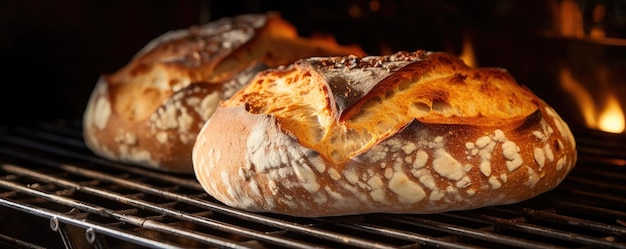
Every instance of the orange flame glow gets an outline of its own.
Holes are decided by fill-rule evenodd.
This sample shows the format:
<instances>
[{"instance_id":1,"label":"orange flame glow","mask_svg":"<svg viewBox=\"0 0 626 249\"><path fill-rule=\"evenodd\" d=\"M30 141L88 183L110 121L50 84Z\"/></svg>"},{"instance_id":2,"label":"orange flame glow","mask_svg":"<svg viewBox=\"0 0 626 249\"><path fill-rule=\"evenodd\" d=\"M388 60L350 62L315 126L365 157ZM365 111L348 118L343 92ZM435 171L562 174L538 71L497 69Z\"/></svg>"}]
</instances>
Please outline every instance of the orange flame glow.
<instances>
[{"instance_id":1,"label":"orange flame glow","mask_svg":"<svg viewBox=\"0 0 626 249\"><path fill-rule=\"evenodd\" d=\"M574 63L563 63L559 73L559 79L561 86L575 101L587 127L613 133L622 133L626 129L625 116L619 101L610 86L612 81L609 77L611 69L599 59L593 56L594 52L580 51ZM587 35L584 30L583 17L578 1L572 0L551 1L555 31L563 37L588 38L599 40L605 38L605 32L601 23L605 18L607 11L605 5L599 4L593 7L591 29Z\"/></svg>"},{"instance_id":2,"label":"orange flame glow","mask_svg":"<svg viewBox=\"0 0 626 249\"><path fill-rule=\"evenodd\" d=\"M462 44L461 53L458 57L463 60L468 66L472 67L476 67L477 65L476 59L472 42L471 36L467 33L466 32L463 36Z\"/></svg>"},{"instance_id":3,"label":"orange flame glow","mask_svg":"<svg viewBox=\"0 0 626 249\"><path fill-rule=\"evenodd\" d=\"M559 79L560 78L561 87L573 97L578 105L587 127L613 133L623 133L626 127L624 113L615 95L610 92L604 92L600 97L607 101L601 108L597 108L596 101L590 91L573 76L568 68L564 67L560 71Z\"/></svg>"},{"instance_id":4,"label":"orange flame glow","mask_svg":"<svg viewBox=\"0 0 626 249\"><path fill-rule=\"evenodd\" d=\"M610 95L610 98L606 101L608 101L605 107L601 113L598 118L598 129L608 132L615 133L620 133L624 132L625 128L625 120L624 114L619 104L614 95Z\"/></svg>"}]
</instances>

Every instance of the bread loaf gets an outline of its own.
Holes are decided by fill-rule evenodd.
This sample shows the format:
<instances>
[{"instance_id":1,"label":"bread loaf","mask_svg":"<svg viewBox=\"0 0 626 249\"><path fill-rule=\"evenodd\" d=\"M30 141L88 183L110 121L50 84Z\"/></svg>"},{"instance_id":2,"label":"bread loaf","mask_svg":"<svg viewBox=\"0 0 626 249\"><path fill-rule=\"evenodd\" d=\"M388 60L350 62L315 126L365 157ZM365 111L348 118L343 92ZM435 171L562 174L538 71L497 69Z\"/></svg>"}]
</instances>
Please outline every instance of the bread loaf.
<instances>
[{"instance_id":1,"label":"bread loaf","mask_svg":"<svg viewBox=\"0 0 626 249\"><path fill-rule=\"evenodd\" d=\"M207 192L225 204L250 211L279 213L296 216L334 216L377 212L392 213L432 213L514 203L531 198L556 187L574 166L577 158L575 141L567 125L554 110L525 87L519 85L506 70L494 68L470 68L454 56L439 52L398 52L389 56L312 58L301 60L290 66L264 71L251 80L250 84L221 104L199 133L193 151L194 168L197 178Z\"/></svg>"},{"instance_id":2,"label":"bread loaf","mask_svg":"<svg viewBox=\"0 0 626 249\"><path fill-rule=\"evenodd\" d=\"M294 27L275 13L264 15L245 15L222 19L200 26L166 33L150 42L133 57L130 63L114 73L101 76L88 102L83 121L85 142L93 152L108 159L135 164L170 172L192 173L191 152L197 134L204 122L211 116L219 101L230 96L258 72L266 68L292 63L298 59L314 56L345 55L363 55L363 51L357 46L341 46L331 39L299 37Z\"/></svg>"}]
</instances>

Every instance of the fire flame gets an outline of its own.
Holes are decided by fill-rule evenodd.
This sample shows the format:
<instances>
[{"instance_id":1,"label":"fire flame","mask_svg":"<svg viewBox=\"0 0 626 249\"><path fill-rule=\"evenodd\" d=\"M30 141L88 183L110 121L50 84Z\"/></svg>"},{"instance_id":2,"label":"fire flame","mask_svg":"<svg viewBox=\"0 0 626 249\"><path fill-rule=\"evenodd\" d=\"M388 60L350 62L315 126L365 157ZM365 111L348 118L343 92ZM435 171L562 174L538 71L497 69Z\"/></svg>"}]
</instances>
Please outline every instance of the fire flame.
<instances>
[{"instance_id":1,"label":"fire flame","mask_svg":"<svg viewBox=\"0 0 626 249\"><path fill-rule=\"evenodd\" d=\"M609 69L606 64L591 62L593 60L585 60L588 64L583 67L592 73L580 78L581 73L574 74L567 63L562 64L558 75L561 88L573 98L585 123L586 127L612 133L623 133L626 129L626 118L618 99L608 86L611 81L608 75ZM574 0L563 0L559 1L552 1L554 14L556 16L554 25L561 36L582 38L586 36L583 27L583 18L578 2ZM473 44L473 38L471 32L462 32L461 50L458 57L471 67L478 66ZM593 19L594 23L589 37L597 39L605 38L604 31L601 25L594 25L601 22L606 14L606 8L602 5L597 5L593 11ZM574 64L574 72L579 72L580 64ZM592 87L588 88L590 82L594 82ZM455 49L447 49L453 51Z\"/></svg>"},{"instance_id":2,"label":"fire flame","mask_svg":"<svg viewBox=\"0 0 626 249\"><path fill-rule=\"evenodd\" d=\"M581 114L587 127L613 133L623 133L626 126L624 113L620 104L610 85L609 67L599 58L594 57L599 52L579 51L578 56L573 59L577 63L563 63L559 73L559 78L562 89L569 93L578 105ZM583 16L579 2L574 0L551 1L553 11L555 31L563 37L601 39L605 38L606 34L601 24L607 13L606 7L602 4L593 5L591 28L589 32L585 34ZM582 71L586 73L578 73L578 78L572 73L571 66L574 72Z\"/></svg>"},{"instance_id":3,"label":"fire flame","mask_svg":"<svg viewBox=\"0 0 626 249\"><path fill-rule=\"evenodd\" d=\"M625 128L625 120L624 114L619 104L614 95L610 95L605 108L598 118L598 129L608 132L615 133L620 133L624 132Z\"/></svg>"},{"instance_id":4,"label":"fire flame","mask_svg":"<svg viewBox=\"0 0 626 249\"><path fill-rule=\"evenodd\" d=\"M462 43L462 49L460 54L458 57L464 61L468 66L472 67L476 67L478 65L477 64L473 47L471 35L470 34L466 32L463 36Z\"/></svg>"},{"instance_id":5,"label":"fire flame","mask_svg":"<svg viewBox=\"0 0 626 249\"><path fill-rule=\"evenodd\" d=\"M573 97L578 105L587 127L613 133L623 133L626 127L625 116L620 104L615 95L610 92L605 92L600 96L606 100L606 101L603 107L600 109L596 107L596 103L593 96L590 91L583 86L571 73L567 67L565 67L560 70L560 79L561 87Z\"/></svg>"}]
</instances>

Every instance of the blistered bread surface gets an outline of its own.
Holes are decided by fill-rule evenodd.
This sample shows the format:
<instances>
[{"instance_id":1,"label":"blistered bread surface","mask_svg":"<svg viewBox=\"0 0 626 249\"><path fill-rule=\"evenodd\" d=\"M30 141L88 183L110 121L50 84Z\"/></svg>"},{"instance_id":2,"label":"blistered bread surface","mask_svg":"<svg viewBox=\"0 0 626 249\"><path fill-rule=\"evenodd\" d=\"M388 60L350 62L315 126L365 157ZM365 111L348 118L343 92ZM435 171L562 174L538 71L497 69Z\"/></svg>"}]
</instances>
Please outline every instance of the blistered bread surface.
<instances>
[{"instance_id":1,"label":"blistered bread surface","mask_svg":"<svg viewBox=\"0 0 626 249\"><path fill-rule=\"evenodd\" d=\"M186 173L192 173L191 151L198 132L204 123L214 112L219 102L231 96L249 81L255 74L264 69L294 62L298 59L316 56L363 54L359 47L340 46L334 40L322 39L308 39L300 37L293 26L275 14L259 15L252 14L221 19L204 25L166 33L150 42L133 57L129 64L112 74L102 75L99 80L89 100L84 117L84 135L87 146L98 155L117 161L126 162L166 171Z\"/></svg>"},{"instance_id":2,"label":"blistered bread surface","mask_svg":"<svg viewBox=\"0 0 626 249\"><path fill-rule=\"evenodd\" d=\"M450 54L417 51L412 53L402 52L389 56L312 58L298 61L291 66L262 72L248 85L222 104L200 132L193 153L196 176L207 192L226 204L252 211L271 212L300 216L344 215L376 212L399 213L429 213L468 209L519 202L553 189L563 180L576 162L575 141L567 125L552 108L526 88L521 86L503 69L487 68L471 68Z\"/></svg>"}]
</instances>

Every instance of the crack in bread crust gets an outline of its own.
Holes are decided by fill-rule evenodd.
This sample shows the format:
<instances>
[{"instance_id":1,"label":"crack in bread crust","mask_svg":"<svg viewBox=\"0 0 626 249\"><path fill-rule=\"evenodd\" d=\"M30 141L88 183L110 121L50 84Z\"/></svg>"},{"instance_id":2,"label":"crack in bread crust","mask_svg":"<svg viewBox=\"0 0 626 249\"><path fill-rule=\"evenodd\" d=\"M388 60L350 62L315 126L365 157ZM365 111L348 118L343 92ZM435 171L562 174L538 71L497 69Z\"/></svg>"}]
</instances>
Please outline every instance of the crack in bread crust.
<instances>
[{"instance_id":1,"label":"crack in bread crust","mask_svg":"<svg viewBox=\"0 0 626 249\"><path fill-rule=\"evenodd\" d=\"M246 105L249 112L271 114L277 117L282 129L294 135L302 144L320 152L323 157L336 163L342 163L401 130L414 119L427 123L468 124L480 123L493 125L506 121L524 118L537 110L537 105L532 102L532 95L526 90L520 91L518 86L505 71L498 69L471 69L455 58L441 54L420 52L386 57L348 57L323 60L316 58L301 61L290 67L267 71L256 77L254 82L231 99L225 102L224 106ZM456 69L453 71L439 69L443 67ZM389 68L393 68L393 74L387 72ZM341 106L351 102L349 107ZM364 78L363 74L373 76ZM317 82L329 82L324 85Z\"/></svg>"},{"instance_id":2,"label":"crack in bread crust","mask_svg":"<svg viewBox=\"0 0 626 249\"><path fill-rule=\"evenodd\" d=\"M242 15L224 18L198 26L166 33L153 40L134 56L128 64L114 73L101 76L88 101L83 120L85 142L94 153L112 160L125 162L170 172L192 173L191 150L198 132L217 107L219 102L229 97L249 82L254 75L264 69L290 63L302 58L333 55L365 54L358 46L344 46L331 39L307 38L298 36L296 28L275 13Z\"/></svg>"},{"instance_id":3,"label":"crack in bread crust","mask_svg":"<svg viewBox=\"0 0 626 249\"><path fill-rule=\"evenodd\" d=\"M577 158L575 140L567 125L554 110L524 87L520 87L502 70L469 70L450 55L418 51L414 53L401 53L388 57L374 57L358 59L353 57L313 58L301 61L292 66L263 72L248 86L220 106L199 133L193 152L194 169L198 180L208 193L228 205L251 211L270 212L299 216L328 216L370 213L432 213L508 204L528 199L555 188L575 165ZM385 62L391 58L404 58L385 73ZM466 90L469 97L458 96L457 87ZM338 75L342 69L350 76L342 79ZM507 99L503 106L494 106L497 100ZM382 71L368 72L369 67L381 67ZM364 129L368 136L350 130ZM316 68L324 61L329 69ZM422 65L408 71L402 70L417 64ZM421 87L432 90L420 95ZM488 100L477 97L484 95L494 99ZM438 74L427 74L431 68ZM339 147L345 150L332 153Z\"/></svg>"}]
</instances>

